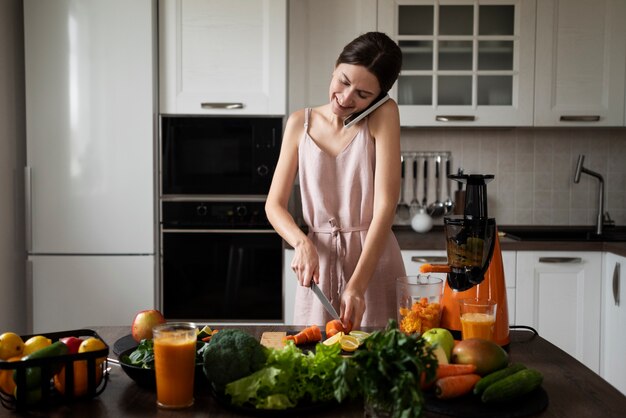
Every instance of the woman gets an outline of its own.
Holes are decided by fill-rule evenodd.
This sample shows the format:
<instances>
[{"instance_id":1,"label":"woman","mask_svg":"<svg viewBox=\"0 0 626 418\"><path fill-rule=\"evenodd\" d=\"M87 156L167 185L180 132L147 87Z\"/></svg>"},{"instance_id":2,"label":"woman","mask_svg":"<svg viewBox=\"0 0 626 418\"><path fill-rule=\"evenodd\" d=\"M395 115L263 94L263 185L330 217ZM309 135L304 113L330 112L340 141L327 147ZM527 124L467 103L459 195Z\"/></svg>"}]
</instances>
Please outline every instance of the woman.
<instances>
[{"instance_id":1,"label":"woman","mask_svg":"<svg viewBox=\"0 0 626 418\"><path fill-rule=\"evenodd\" d=\"M294 323L298 325L325 324L330 318L310 288L311 280L316 282L340 314L344 327L350 321L355 326L385 326L389 318L395 318L395 278L405 274L399 246L391 230L400 189L400 129L398 106L393 100L388 100L356 125L344 129L343 121L352 114L364 110L382 93L389 91L400 72L402 57L399 46L383 33L369 32L356 38L345 47L336 62L329 90L330 103L311 109L295 111L287 121L280 155L266 203L266 213L275 230L296 250L291 266L297 276L299 284L296 294ZM298 172L304 219L309 228L308 236L303 233L287 210L287 205L295 177Z\"/></svg>"}]
</instances>

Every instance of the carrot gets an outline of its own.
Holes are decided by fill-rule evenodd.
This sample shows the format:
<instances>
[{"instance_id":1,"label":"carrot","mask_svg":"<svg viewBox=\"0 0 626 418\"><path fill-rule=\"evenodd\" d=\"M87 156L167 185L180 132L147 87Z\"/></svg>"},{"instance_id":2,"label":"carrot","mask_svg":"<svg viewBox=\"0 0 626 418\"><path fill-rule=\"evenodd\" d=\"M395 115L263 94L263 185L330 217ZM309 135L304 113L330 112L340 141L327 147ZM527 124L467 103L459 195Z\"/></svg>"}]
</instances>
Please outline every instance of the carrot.
<instances>
[{"instance_id":1,"label":"carrot","mask_svg":"<svg viewBox=\"0 0 626 418\"><path fill-rule=\"evenodd\" d=\"M344 327L342 322L337 319L333 319L327 323L325 328L326 332L326 337L329 338L336 334L340 332L349 333L352 329L352 324L349 319L347 323L347 328Z\"/></svg>"},{"instance_id":2,"label":"carrot","mask_svg":"<svg viewBox=\"0 0 626 418\"><path fill-rule=\"evenodd\" d=\"M420 272L423 273L450 273L451 271L450 267L446 264L433 264L425 263L420 266Z\"/></svg>"},{"instance_id":3,"label":"carrot","mask_svg":"<svg viewBox=\"0 0 626 418\"><path fill-rule=\"evenodd\" d=\"M435 396L439 399L447 399L459 397L464 395L470 393L475 385L481 378L478 374L464 374L462 375L457 375L440 378L435 383Z\"/></svg>"},{"instance_id":4,"label":"carrot","mask_svg":"<svg viewBox=\"0 0 626 418\"><path fill-rule=\"evenodd\" d=\"M317 325L313 325L304 329L295 335L289 336L284 337L283 341L292 340L297 345L299 345L321 341L322 337L321 331Z\"/></svg>"},{"instance_id":5,"label":"carrot","mask_svg":"<svg viewBox=\"0 0 626 418\"><path fill-rule=\"evenodd\" d=\"M439 364L436 371L436 379L440 379L445 377L458 375L471 374L476 372L476 365L472 364Z\"/></svg>"}]
</instances>

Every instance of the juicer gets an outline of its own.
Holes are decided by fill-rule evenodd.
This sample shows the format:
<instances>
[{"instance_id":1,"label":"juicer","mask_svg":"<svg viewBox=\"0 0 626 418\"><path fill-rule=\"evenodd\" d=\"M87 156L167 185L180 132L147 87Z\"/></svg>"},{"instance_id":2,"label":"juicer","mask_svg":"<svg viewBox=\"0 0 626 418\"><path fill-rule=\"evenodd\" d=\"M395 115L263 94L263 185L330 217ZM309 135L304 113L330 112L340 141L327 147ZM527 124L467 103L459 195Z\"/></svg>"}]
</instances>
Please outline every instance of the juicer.
<instances>
[{"instance_id":1,"label":"juicer","mask_svg":"<svg viewBox=\"0 0 626 418\"><path fill-rule=\"evenodd\" d=\"M447 278L441 303L442 309L441 327L450 330L456 339L461 339L461 326L459 306L459 300L469 298L492 300L497 303L496 318L493 340L501 346L507 346L509 342L509 324L504 271L495 218L489 218L487 204L487 183L494 179L494 175L466 174L455 174L448 177L465 185L466 190L463 214L444 218L447 252Z\"/></svg>"}]
</instances>

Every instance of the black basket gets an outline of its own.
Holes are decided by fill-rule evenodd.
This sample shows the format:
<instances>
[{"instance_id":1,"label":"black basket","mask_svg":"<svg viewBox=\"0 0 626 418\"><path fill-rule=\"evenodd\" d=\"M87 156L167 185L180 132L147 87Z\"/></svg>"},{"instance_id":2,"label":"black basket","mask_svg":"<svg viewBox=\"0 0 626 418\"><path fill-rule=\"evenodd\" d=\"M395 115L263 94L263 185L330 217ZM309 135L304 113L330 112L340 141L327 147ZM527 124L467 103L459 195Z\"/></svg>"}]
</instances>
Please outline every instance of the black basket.
<instances>
[{"instance_id":1,"label":"black basket","mask_svg":"<svg viewBox=\"0 0 626 418\"><path fill-rule=\"evenodd\" d=\"M0 370L10 370L15 371L15 382L19 392L20 388L26 388L27 369L38 367L41 372L40 387L31 390L40 390L41 397L38 392L35 400L28 396L18 396L17 399L0 391L0 401L5 408L19 411L34 408L39 408L71 402L76 399L92 398L103 392L108 381L108 372L107 374L109 348L95 331L87 329L79 329L42 334L38 334L50 339L53 343L62 338L72 336L81 338L94 337L103 341L105 348L95 351L51 357L9 362L0 360ZM87 389L85 394L80 396L74 396L74 361L87 361ZM53 381L54 376L64 367L65 369L64 395L55 389ZM101 381L97 383L96 366L101 368L102 376ZM35 335L26 335L21 337L24 341Z\"/></svg>"}]
</instances>

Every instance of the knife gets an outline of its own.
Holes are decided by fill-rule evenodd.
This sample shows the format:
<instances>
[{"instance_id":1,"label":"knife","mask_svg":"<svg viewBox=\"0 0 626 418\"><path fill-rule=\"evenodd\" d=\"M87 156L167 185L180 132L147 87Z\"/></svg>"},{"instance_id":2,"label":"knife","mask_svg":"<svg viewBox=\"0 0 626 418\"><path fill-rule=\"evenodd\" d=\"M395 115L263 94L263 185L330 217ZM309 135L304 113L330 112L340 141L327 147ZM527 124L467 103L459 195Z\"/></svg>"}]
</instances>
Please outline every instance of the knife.
<instances>
[{"instance_id":1,"label":"knife","mask_svg":"<svg viewBox=\"0 0 626 418\"><path fill-rule=\"evenodd\" d=\"M311 284L311 289L316 295L322 304L333 319L340 320L340 317L337 312L328 299L312 279Z\"/></svg>"}]
</instances>

